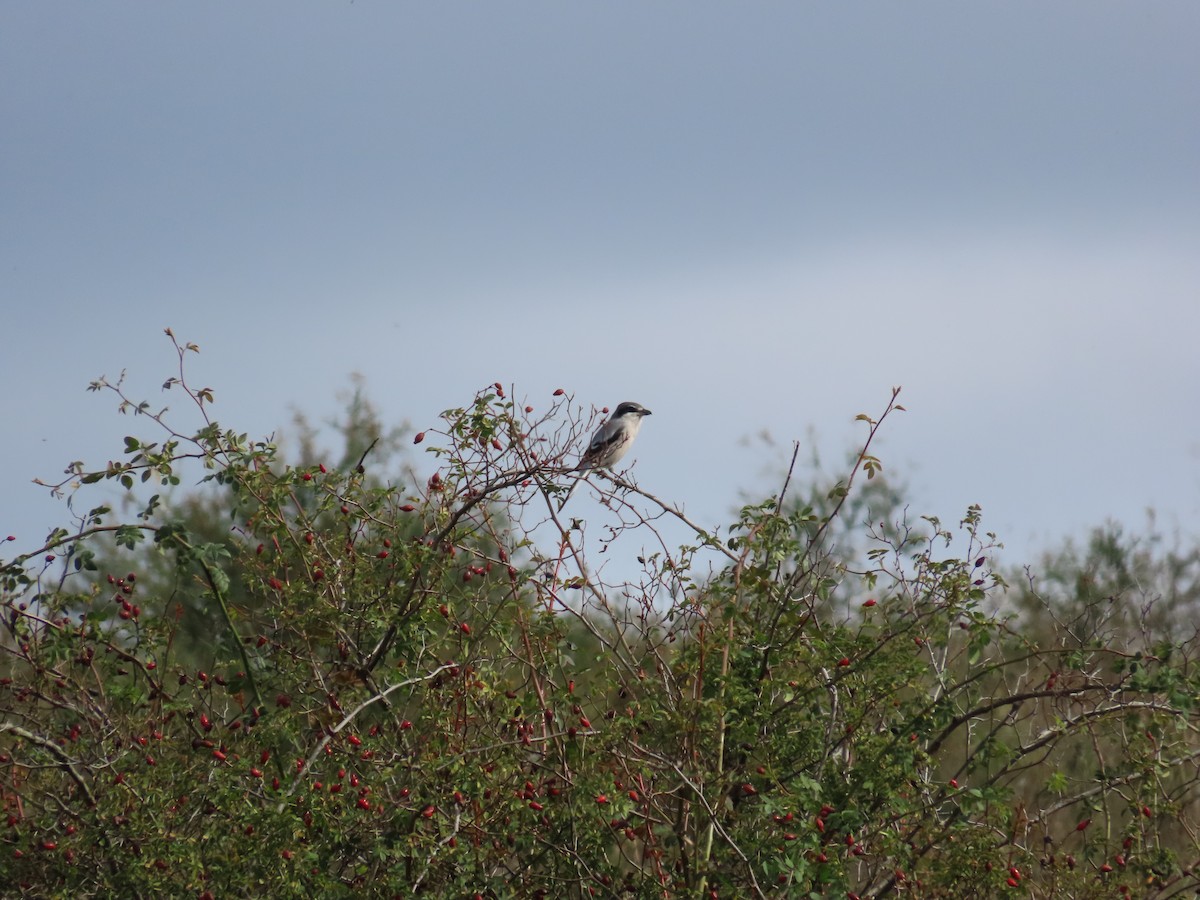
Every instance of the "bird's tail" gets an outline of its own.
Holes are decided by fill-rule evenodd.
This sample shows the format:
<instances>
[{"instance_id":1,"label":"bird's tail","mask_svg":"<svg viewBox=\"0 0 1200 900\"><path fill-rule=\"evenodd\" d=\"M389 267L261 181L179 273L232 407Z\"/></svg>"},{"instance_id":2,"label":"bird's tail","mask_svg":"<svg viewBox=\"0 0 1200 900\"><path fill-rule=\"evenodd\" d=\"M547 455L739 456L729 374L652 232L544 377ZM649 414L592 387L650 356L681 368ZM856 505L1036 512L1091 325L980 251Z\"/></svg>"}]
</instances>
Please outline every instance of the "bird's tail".
<instances>
[{"instance_id":1,"label":"bird's tail","mask_svg":"<svg viewBox=\"0 0 1200 900\"><path fill-rule=\"evenodd\" d=\"M583 476L575 476L573 482L566 495L562 499L559 504L560 513L579 486L583 479Z\"/></svg>"}]
</instances>

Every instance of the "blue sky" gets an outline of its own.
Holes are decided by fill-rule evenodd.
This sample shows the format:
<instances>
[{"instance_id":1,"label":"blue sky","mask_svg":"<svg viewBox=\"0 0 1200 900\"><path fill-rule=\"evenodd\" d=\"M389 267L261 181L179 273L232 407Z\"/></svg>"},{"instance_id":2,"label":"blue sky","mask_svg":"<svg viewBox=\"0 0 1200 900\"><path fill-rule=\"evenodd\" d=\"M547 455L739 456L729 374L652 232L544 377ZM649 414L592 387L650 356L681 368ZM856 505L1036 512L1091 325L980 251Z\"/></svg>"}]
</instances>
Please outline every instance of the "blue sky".
<instances>
[{"instance_id":1,"label":"blue sky","mask_svg":"<svg viewBox=\"0 0 1200 900\"><path fill-rule=\"evenodd\" d=\"M497 379L537 402L561 385L598 406L634 398L653 409L635 453L640 484L716 525L798 437L836 460L858 434L854 414L879 410L896 384L909 411L887 428L878 453L912 487L912 510L954 520L976 502L1017 563L1045 544L1113 518L1138 527L1148 506L1189 535L1200 533L1200 354L1200 119L1196 115L1200 7L1193 2L635 3L88 3L76 1L0 7L0 291L4 292L1 413L6 424L0 528L30 546L65 516L29 479L54 477L73 458L103 464L133 428L85 384L127 370L133 387L153 399L174 364L162 328L202 346L191 373L216 391L218 420L256 435L288 425L293 406L327 420L355 371L388 420L423 426ZM776 454L746 441L765 429L781 443Z\"/></svg>"}]
</instances>

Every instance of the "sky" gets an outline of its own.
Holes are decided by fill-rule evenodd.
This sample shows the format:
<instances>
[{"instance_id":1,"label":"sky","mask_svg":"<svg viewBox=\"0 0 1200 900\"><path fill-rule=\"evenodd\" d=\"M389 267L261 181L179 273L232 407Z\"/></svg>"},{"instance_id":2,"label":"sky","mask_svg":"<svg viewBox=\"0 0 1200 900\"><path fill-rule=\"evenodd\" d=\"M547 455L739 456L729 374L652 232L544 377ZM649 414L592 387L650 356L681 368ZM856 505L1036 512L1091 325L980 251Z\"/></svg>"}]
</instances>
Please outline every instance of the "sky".
<instances>
[{"instance_id":1,"label":"sky","mask_svg":"<svg viewBox=\"0 0 1200 900\"><path fill-rule=\"evenodd\" d=\"M794 438L834 467L864 433L854 416L881 411L896 384L907 411L886 424L875 452L907 488L911 511L955 522L976 502L1014 565L1110 519L1137 531L1152 507L1165 527L1200 536L1200 227L1199 4L1179 2L748 2L284 2L167 4L63 2L0 5L0 380L4 429L0 529L28 550L66 515L31 479L54 479L75 458L102 466L142 424L117 416L112 399L85 391L92 378L126 372L131 389L155 403L176 362L162 329L201 346L188 375L214 390L216 419L252 436L287 430L295 408L317 421L333 419L355 373L387 421L423 429L497 379L537 406L561 386L596 407L635 399L653 410L629 459L641 486L717 526L745 496L772 491Z\"/></svg>"}]
</instances>

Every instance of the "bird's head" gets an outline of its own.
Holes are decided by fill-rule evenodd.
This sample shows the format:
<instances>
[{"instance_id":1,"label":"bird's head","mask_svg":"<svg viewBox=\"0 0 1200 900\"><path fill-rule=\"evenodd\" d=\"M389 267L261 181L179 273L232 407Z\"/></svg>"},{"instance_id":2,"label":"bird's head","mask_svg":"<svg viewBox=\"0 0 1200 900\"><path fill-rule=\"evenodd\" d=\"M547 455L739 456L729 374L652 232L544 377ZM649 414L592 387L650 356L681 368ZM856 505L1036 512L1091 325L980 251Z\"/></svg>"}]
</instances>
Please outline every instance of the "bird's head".
<instances>
[{"instance_id":1,"label":"bird's head","mask_svg":"<svg viewBox=\"0 0 1200 900\"><path fill-rule=\"evenodd\" d=\"M620 402L613 414L612 419L620 419L625 418L638 419L652 414L650 410L635 402L630 401Z\"/></svg>"}]
</instances>

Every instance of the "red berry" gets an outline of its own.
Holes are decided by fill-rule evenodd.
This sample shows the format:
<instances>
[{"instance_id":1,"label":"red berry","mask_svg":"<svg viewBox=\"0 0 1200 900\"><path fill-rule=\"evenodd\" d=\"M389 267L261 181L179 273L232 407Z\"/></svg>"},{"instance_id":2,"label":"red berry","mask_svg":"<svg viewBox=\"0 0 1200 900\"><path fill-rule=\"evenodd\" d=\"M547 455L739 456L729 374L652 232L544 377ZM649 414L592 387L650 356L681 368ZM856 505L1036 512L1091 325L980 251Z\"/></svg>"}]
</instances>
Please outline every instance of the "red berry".
<instances>
[{"instance_id":1,"label":"red berry","mask_svg":"<svg viewBox=\"0 0 1200 900\"><path fill-rule=\"evenodd\" d=\"M418 432L415 436L413 442L415 444L420 444L424 440L425 436L425 432Z\"/></svg>"}]
</instances>

